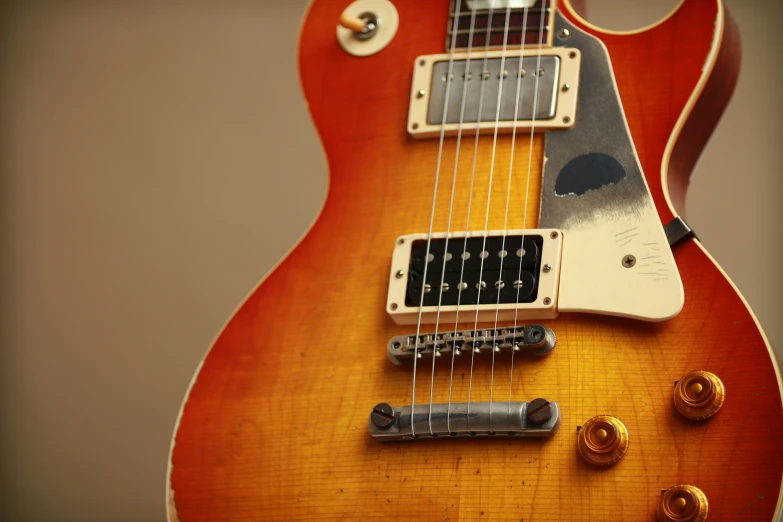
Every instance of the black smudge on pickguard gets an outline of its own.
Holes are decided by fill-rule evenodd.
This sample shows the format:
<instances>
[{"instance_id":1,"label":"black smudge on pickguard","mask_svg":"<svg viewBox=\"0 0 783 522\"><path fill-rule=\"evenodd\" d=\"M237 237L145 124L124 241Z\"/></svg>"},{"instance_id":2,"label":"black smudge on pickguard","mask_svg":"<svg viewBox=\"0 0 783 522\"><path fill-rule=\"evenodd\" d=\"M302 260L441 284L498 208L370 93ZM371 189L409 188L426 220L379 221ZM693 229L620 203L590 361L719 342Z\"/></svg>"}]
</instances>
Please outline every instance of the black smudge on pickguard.
<instances>
[{"instance_id":1,"label":"black smudge on pickguard","mask_svg":"<svg viewBox=\"0 0 783 522\"><path fill-rule=\"evenodd\" d=\"M618 184L626 175L626 171L620 162L613 157L602 153L588 153L579 156L568 162L558 175L555 184L555 192L557 196L564 196L573 195L580 196L591 190L596 190L608 185Z\"/></svg>"}]
</instances>

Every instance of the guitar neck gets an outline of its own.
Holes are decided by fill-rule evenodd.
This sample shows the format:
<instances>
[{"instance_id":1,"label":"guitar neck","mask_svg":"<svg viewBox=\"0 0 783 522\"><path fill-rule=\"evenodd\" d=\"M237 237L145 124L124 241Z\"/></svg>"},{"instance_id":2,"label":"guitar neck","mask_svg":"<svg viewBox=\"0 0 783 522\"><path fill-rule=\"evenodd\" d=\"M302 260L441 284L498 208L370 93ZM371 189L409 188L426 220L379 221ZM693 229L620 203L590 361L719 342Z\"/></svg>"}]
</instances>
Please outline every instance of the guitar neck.
<instances>
[{"instance_id":1,"label":"guitar neck","mask_svg":"<svg viewBox=\"0 0 783 522\"><path fill-rule=\"evenodd\" d=\"M554 14L558 0L452 0L449 9L446 45L446 50L450 51L453 45L455 50L485 50L489 38L489 49L501 49L504 45L504 39L507 48L519 47L523 42L525 47L551 47L554 28ZM458 18L455 29L455 16Z\"/></svg>"}]
</instances>

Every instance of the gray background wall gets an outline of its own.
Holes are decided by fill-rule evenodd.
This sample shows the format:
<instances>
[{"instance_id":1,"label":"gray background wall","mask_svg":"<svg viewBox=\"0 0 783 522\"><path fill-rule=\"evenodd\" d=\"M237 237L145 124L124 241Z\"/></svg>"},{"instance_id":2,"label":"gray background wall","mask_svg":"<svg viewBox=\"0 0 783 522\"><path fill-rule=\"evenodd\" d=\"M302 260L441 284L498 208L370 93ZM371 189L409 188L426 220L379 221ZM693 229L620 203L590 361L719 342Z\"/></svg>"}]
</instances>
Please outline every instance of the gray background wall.
<instances>
[{"instance_id":1,"label":"gray background wall","mask_svg":"<svg viewBox=\"0 0 783 522\"><path fill-rule=\"evenodd\" d=\"M3 4L0 19L0 278L0 517L4 520L163 520L165 471L171 433L182 395L200 358L228 315L314 218L325 189L325 163L298 91L294 48L305 0L278 2L20 2ZM774 343L783 348L781 317L781 119L779 51L782 4L775 0L728 0L744 37L744 67L736 97L697 170L688 202L690 222L748 299ZM674 0L590 0L592 21L616 28L643 26L669 11Z\"/></svg>"}]
</instances>

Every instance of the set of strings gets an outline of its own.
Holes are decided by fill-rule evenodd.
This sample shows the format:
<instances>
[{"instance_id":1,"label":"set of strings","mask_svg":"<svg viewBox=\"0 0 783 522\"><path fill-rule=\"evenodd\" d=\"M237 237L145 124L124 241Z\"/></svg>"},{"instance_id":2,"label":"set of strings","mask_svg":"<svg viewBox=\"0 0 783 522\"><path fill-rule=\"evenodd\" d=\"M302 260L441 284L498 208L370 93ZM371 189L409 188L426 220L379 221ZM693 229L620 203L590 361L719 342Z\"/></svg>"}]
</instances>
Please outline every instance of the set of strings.
<instances>
[{"instance_id":1,"label":"set of strings","mask_svg":"<svg viewBox=\"0 0 783 522\"><path fill-rule=\"evenodd\" d=\"M436 341L439 333L443 285L445 277L448 247L456 188L463 127L476 18L476 9L471 14L458 126L443 260L434 335ZM427 238L425 263L422 281L426 281L428 267L431 259L430 252L443 153L451 87L448 83L453 80L454 60L462 0L456 0L455 5L446 79L447 85L444 104L436 166L431 214ZM511 6L509 2L506 7L494 130L491 156L485 219L483 230L482 252L486 252L486 245L498 136L511 13ZM505 246L508 228L508 220L520 99L523 93L523 56L520 52L518 68L507 187L501 252L505 252ZM538 87L547 0L542 0L537 58L534 76L535 86L530 133L531 144L529 148L522 231L526 230L528 201L532 160L532 141L534 134L538 97ZM472 197L475 182L482 110L486 84L481 80L468 202L463 252L467 252L467 242L469 233ZM493 334L490 391L490 404L493 398L497 326L499 317L503 262L506 256L501 255ZM416 383L419 342L424 301L424 293L422 290L419 306L413 363L413 376L411 410L412 419L415 414ZM483 56L482 79L487 70L494 11L492 3L489 8ZM436 348L432 355L428 421L430 435L435 436L432 427L432 410L435 376ZM447 415L447 430L451 433L450 415L451 411L455 357L458 349L454 345L452 352ZM470 415L476 347L471 346L471 359L468 395L468 420ZM513 389L513 367L515 350L511 350L508 409L510 414ZM524 7L520 51L526 42L529 7ZM479 313L482 287L479 283L476 310L473 328L473 339L478 331ZM524 231L523 233L517 281L521 281L522 263L524 256ZM458 296L454 326L455 337L458 329L461 287ZM484 256L480 256L479 281L483 281ZM461 255L460 282L464 276L465 256ZM522 284L516 286L516 302L518 302ZM518 307L515 307L514 333L517 327ZM416 438L415 424L411 422L411 435Z\"/></svg>"}]
</instances>

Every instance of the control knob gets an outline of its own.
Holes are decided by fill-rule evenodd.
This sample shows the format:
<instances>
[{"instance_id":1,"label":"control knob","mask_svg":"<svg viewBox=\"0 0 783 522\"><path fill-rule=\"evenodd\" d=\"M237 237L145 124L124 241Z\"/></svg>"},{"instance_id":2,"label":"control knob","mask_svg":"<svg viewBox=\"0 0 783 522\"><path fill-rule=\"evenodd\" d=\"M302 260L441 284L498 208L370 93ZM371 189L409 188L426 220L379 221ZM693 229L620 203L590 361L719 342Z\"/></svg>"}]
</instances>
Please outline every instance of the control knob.
<instances>
[{"instance_id":1,"label":"control knob","mask_svg":"<svg viewBox=\"0 0 783 522\"><path fill-rule=\"evenodd\" d=\"M685 375L676 383L674 391L674 404L679 413L690 420L705 420L715 415L722 406L725 399L725 388L722 382L715 374L705 371L694 371Z\"/></svg>"},{"instance_id":2,"label":"control knob","mask_svg":"<svg viewBox=\"0 0 783 522\"><path fill-rule=\"evenodd\" d=\"M663 492L658 508L658 518L659 522L702 522L706 520L708 513L708 502L704 493L696 486L682 484L674 486Z\"/></svg>"},{"instance_id":3,"label":"control knob","mask_svg":"<svg viewBox=\"0 0 783 522\"><path fill-rule=\"evenodd\" d=\"M625 425L615 417L604 415L600 415L590 419L584 423L579 431L578 440L578 452L588 463L601 467L608 467L619 461L627 451L629 443L629 434Z\"/></svg>"}]
</instances>

